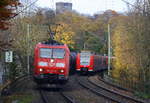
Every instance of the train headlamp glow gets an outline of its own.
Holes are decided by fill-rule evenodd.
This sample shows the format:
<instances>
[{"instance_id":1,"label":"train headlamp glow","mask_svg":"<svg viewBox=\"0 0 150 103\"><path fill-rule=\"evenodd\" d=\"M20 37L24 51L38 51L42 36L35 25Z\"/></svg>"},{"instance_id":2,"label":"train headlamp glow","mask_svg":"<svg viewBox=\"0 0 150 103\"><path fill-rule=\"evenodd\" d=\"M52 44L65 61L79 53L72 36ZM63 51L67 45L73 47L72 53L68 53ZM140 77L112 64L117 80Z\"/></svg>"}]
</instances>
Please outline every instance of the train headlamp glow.
<instances>
[{"instance_id":1,"label":"train headlamp glow","mask_svg":"<svg viewBox=\"0 0 150 103\"><path fill-rule=\"evenodd\" d=\"M54 60L52 59L49 61L54 62Z\"/></svg>"},{"instance_id":2,"label":"train headlamp glow","mask_svg":"<svg viewBox=\"0 0 150 103\"><path fill-rule=\"evenodd\" d=\"M63 63L56 63L56 67L65 67L65 64Z\"/></svg>"},{"instance_id":3,"label":"train headlamp glow","mask_svg":"<svg viewBox=\"0 0 150 103\"><path fill-rule=\"evenodd\" d=\"M38 65L41 66L48 66L48 63L46 62L39 62Z\"/></svg>"},{"instance_id":4,"label":"train headlamp glow","mask_svg":"<svg viewBox=\"0 0 150 103\"><path fill-rule=\"evenodd\" d=\"M65 72L63 71L65 70L60 70L61 73Z\"/></svg>"},{"instance_id":5,"label":"train headlamp glow","mask_svg":"<svg viewBox=\"0 0 150 103\"><path fill-rule=\"evenodd\" d=\"M41 68L38 70L41 72L44 70Z\"/></svg>"}]
</instances>

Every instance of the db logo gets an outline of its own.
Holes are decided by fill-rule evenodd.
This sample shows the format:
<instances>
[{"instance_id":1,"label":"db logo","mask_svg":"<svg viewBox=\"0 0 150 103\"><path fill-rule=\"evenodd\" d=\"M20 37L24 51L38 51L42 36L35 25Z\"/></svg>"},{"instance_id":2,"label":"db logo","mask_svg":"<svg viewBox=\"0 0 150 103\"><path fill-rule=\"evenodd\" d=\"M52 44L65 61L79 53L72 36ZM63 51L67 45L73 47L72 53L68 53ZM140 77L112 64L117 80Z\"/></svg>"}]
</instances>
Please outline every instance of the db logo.
<instances>
[{"instance_id":1,"label":"db logo","mask_svg":"<svg viewBox=\"0 0 150 103\"><path fill-rule=\"evenodd\" d=\"M49 63L50 68L51 67L54 67L55 65L55 63Z\"/></svg>"}]
</instances>

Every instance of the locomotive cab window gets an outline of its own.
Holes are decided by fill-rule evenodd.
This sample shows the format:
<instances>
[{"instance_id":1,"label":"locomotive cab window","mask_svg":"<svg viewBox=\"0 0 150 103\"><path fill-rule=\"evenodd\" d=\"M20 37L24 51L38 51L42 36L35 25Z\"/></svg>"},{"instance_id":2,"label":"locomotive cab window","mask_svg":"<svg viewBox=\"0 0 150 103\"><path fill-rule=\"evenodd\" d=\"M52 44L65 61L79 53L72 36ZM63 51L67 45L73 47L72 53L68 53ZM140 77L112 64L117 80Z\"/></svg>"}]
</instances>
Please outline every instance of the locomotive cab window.
<instances>
[{"instance_id":1,"label":"locomotive cab window","mask_svg":"<svg viewBox=\"0 0 150 103\"><path fill-rule=\"evenodd\" d=\"M64 58L65 54L65 50L64 49L60 49L56 48L58 49L53 49L53 58L60 58L60 59Z\"/></svg>"},{"instance_id":2,"label":"locomotive cab window","mask_svg":"<svg viewBox=\"0 0 150 103\"><path fill-rule=\"evenodd\" d=\"M58 49L54 48L53 49L51 48L41 48L40 51L40 57L43 58L54 58L63 59L65 55L65 50L64 49L56 48Z\"/></svg>"},{"instance_id":3,"label":"locomotive cab window","mask_svg":"<svg viewBox=\"0 0 150 103\"><path fill-rule=\"evenodd\" d=\"M41 48L40 51L40 57L43 58L51 58L52 56L52 49L48 48Z\"/></svg>"}]
</instances>

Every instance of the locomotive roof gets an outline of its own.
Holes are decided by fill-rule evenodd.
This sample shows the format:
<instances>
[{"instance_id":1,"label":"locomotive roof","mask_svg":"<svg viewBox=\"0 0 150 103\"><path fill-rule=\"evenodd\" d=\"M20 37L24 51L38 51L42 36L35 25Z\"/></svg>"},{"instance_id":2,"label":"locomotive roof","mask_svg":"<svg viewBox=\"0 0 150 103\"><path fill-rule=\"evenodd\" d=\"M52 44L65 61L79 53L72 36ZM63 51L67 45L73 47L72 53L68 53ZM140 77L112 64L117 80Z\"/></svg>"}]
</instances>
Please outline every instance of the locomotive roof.
<instances>
[{"instance_id":1,"label":"locomotive roof","mask_svg":"<svg viewBox=\"0 0 150 103\"><path fill-rule=\"evenodd\" d=\"M37 46L67 46L64 44L48 44L42 43L38 43Z\"/></svg>"},{"instance_id":2,"label":"locomotive roof","mask_svg":"<svg viewBox=\"0 0 150 103\"><path fill-rule=\"evenodd\" d=\"M41 42L41 44L50 45L64 45L64 44L52 39L49 39L49 40Z\"/></svg>"}]
</instances>

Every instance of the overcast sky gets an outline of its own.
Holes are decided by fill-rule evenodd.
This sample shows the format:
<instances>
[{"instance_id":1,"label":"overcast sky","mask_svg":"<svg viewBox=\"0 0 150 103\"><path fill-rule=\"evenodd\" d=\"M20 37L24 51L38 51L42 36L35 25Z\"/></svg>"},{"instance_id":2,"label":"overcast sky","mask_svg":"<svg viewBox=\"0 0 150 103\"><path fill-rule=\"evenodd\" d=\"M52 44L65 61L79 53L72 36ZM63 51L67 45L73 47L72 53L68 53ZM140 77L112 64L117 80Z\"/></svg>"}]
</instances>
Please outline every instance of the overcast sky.
<instances>
[{"instance_id":1,"label":"overcast sky","mask_svg":"<svg viewBox=\"0 0 150 103\"><path fill-rule=\"evenodd\" d=\"M101 11L105 11L107 9L112 9L117 11L122 12L127 10L126 6L126 2L125 4L122 0L39 0L36 4L41 7L47 7L55 9L55 2L63 1L68 2L66 1L74 3L73 4L73 9L79 12L79 13L90 14L92 15L93 14ZM133 0L125 0L131 2L131 1L135 1Z\"/></svg>"}]
</instances>

